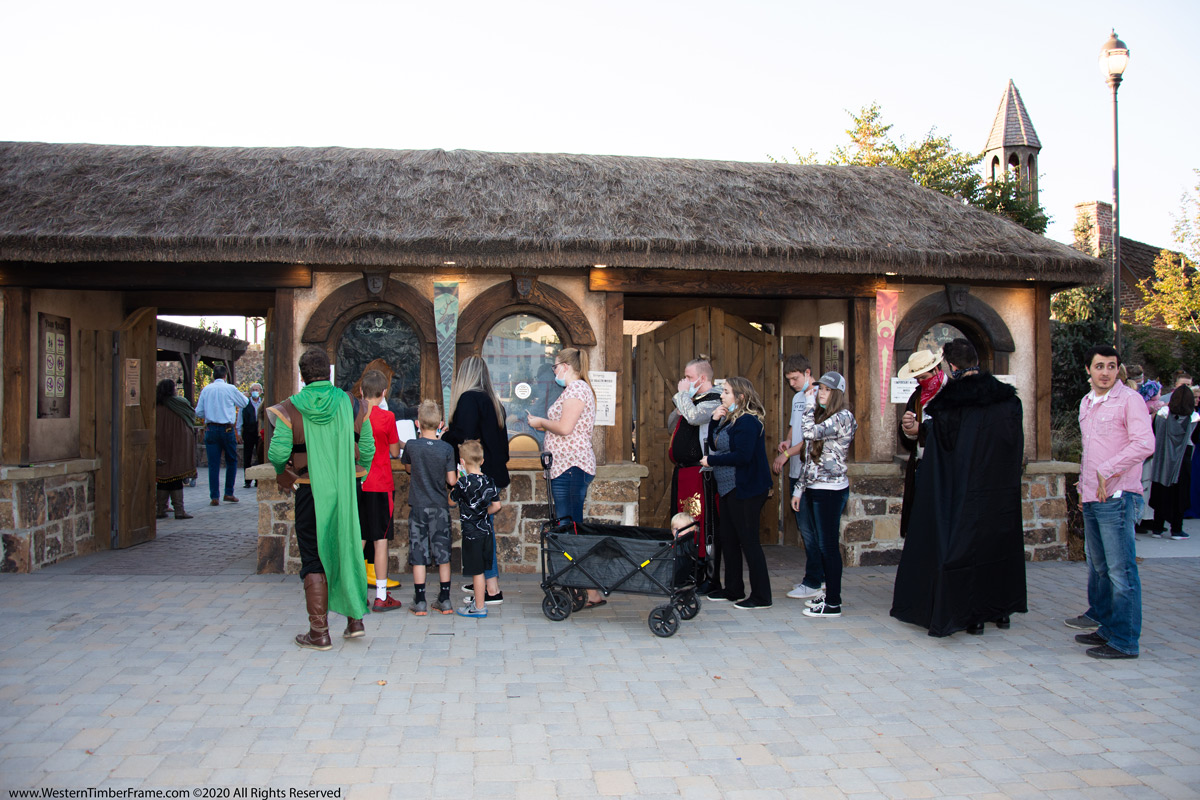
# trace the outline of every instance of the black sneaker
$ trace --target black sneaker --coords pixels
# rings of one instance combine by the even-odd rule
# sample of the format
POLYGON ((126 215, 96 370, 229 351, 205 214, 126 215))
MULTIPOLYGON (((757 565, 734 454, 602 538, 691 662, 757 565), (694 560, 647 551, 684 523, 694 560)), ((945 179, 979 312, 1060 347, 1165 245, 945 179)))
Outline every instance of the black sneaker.
POLYGON ((1078 630, 1095 630, 1100 626, 1097 622, 1084 615, 1080 615, 1076 617, 1064 620, 1064 623, 1067 627, 1078 630))
POLYGON ((734 598, 729 596, 725 590, 720 590, 711 593, 706 596, 708 600, 716 602, 723 602, 732 601, 736 602, 741 600, 741 597, 734 598))
POLYGON ((1170 538, 1174 540, 1186 540, 1190 539, 1190 535, 1188 533, 1181 531, 1172 533, 1170 538))
POLYGON ((495 594, 488 594, 485 589, 485 605, 498 605, 503 603, 504 599, 502 591, 498 592, 495 594))
POLYGON ((734 607, 739 609, 750 610, 770 608, 772 607, 772 603, 764 603, 747 598, 734 603, 734 607))
POLYGON ((811 607, 805 608, 803 612, 805 616, 816 617, 841 617, 841 606, 831 606, 823 601, 811 607))
POLYGON ((1077 634, 1074 638, 1075 642, 1089 646, 1099 646, 1107 644, 1107 640, 1099 635, 1098 632, 1089 632, 1091 633, 1077 634))
POLYGON ((1119 659, 1137 659, 1139 654, 1129 654, 1119 650, 1106 643, 1105 644, 1091 648, 1086 651, 1086 655, 1093 658, 1114 660, 1119 659))

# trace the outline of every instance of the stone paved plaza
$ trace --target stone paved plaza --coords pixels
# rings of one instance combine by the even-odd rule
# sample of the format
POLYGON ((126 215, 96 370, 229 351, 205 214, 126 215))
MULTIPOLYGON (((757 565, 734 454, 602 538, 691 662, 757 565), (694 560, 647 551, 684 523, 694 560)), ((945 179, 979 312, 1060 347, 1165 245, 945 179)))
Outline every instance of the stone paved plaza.
MULTIPOLYGON (((160 520, 158 540, 126 551, 102 553, 0 581, 0 789, 115 787, 190 789, 339 788, 350 798, 575 798, 602 797, 764 798, 1183 798, 1200 796, 1199 557, 1197 542, 1142 541, 1145 624, 1140 660, 1108 663, 1088 659, 1061 620, 1084 610, 1084 564, 1040 563, 1028 566, 1030 614, 1015 616, 1012 630, 934 639, 887 616, 894 568, 860 568, 847 572, 845 616, 831 620, 806 619, 784 594, 801 575, 794 550, 770 552, 776 607, 756 613, 710 602, 671 639, 656 638, 645 625, 654 598, 616 594, 608 605, 553 624, 542 615, 537 575, 503 576, 504 602, 484 620, 408 614, 409 580, 398 594, 406 610, 366 618, 367 639, 335 640, 332 652, 301 651, 290 641, 306 624, 298 577, 253 575, 255 503, 238 482, 241 504, 208 507, 206 487, 187 491, 193 521, 160 520)), ((333 634, 345 619, 331 616, 333 634)))

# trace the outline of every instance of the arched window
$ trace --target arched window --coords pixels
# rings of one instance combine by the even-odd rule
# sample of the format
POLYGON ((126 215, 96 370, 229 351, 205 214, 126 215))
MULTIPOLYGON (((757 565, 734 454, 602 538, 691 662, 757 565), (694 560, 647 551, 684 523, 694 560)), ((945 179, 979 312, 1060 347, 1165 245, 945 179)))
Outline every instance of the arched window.
POLYGON ((1011 178, 1015 181, 1021 181, 1021 164, 1019 156, 1015 153, 1010 156, 1008 163, 1008 167, 1011 174, 1011 178))
POLYGON ((401 316, 383 311, 372 311, 353 319, 343 328, 336 344, 336 352, 334 381, 339 388, 349 390, 361 377, 368 364, 378 358, 384 359, 394 372, 388 397, 390 406, 394 408, 396 400, 410 406, 419 404, 421 397, 421 342, 412 324, 401 316))
POLYGON ((506 424, 510 445, 510 458, 536 457, 544 442, 544 432, 532 430, 526 422, 528 414, 542 417, 563 391, 554 381, 553 367, 556 355, 563 347, 561 334, 542 317, 526 312, 503 317, 489 329, 481 349, 481 355, 488 367, 494 387, 507 412, 506 424))
POLYGON ((964 338, 971 342, 980 351, 980 344, 972 340, 972 337, 948 321, 939 321, 930 326, 921 337, 917 344, 917 350, 924 349, 934 353, 941 352, 945 345, 957 338, 964 338))
POLYGON ((991 174, 991 181, 995 182, 999 179, 1000 163, 998 156, 994 156, 991 162, 990 172, 991 174))

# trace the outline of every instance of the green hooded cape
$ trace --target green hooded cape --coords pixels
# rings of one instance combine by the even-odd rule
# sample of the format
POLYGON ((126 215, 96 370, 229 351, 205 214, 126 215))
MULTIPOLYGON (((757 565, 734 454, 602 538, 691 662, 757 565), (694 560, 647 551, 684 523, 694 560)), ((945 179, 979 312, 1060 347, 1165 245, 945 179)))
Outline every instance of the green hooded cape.
MULTIPOLYGON (((368 610, 365 595, 366 577, 357 505, 353 429, 354 421, 351 401, 348 395, 327 381, 318 381, 306 385, 301 392, 290 397, 292 403, 304 418, 304 433, 317 529, 318 550, 329 587, 328 609, 351 618, 362 618, 368 610)), ((291 430, 281 424, 276 430, 268 456, 279 473, 291 452, 291 430), (280 452, 287 445, 280 462, 280 452)), ((375 451, 373 434, 370 424, 364 424, 360 433, 358 466, 369 466, 375 451)))

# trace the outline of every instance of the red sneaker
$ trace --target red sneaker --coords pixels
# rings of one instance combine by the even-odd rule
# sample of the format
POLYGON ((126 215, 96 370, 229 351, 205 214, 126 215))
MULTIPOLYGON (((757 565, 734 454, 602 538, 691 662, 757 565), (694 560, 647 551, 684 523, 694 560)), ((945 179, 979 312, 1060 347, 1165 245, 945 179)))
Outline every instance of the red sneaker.
POLYGON ((399 609, 402 607, 402 603, 392 597, 390 593, 386 595, 384 600, 375 599, 372 606, 372 611, 378 613, 399 609))

